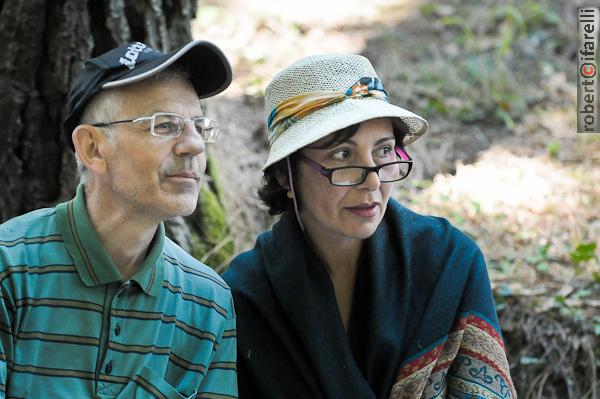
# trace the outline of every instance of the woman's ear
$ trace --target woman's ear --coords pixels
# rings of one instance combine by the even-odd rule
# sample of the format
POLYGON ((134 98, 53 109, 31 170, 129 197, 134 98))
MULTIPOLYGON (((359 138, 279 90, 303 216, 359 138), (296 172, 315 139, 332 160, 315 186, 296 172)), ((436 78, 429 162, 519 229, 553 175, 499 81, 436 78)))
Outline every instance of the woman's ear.
POLYGON ((72 139, 75 151, 83 165, 94 174, 103 174, 107 169, 107 163, 105 153, 108 143, 107 144, 108 138, 98 130, 99 129, 90 125, 78 125, 72 133, 72 139))
POLYGON ((280 186, 287 190, 290 190, 289 180, 287 175, 278 170, 275 170, 275 177, 277 180, 280 186))

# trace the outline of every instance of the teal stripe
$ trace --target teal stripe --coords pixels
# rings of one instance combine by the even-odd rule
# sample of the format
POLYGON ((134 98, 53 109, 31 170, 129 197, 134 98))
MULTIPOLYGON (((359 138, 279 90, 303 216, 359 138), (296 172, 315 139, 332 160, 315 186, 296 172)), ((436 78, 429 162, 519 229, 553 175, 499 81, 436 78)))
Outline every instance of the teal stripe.
POLYGON ((163 281, 163 288, 165 288, 171 292, 180 295, 184 300, 191 301, 199 305, 213 309, 222 316, 226 318, 228 313, 226 309, 216 303, 216 302, 199 296, 184 292, 182 287, 173 285, 167 281, 163 281))
POLYGON ((197 395, 196 395, 195 399, 228 399, 232 398, 234 399, 238 397, 225 394, 216 393, 208 392, 204 392, 197 395))
POLYGON ((169 356, 169 360, 180 367, 185 368, 183 369, 197 371, 203 374, 207 373, 206 372, 206 366, 201 364, 195 364, 188 361, 178 356, 174 353, 170 353, 169 356))
POLYGON ((237 335, 237 331, 235 330, 226 330, 223 332, 222 339, 235 338, 236 338, 237 335))
POLYGON ((174 266, 176 266, 185 273, 194 275, 205 278, 219 285, 226 290, 230 290, 230 288, 221 280, 199 270, 185 265, 173 258, 166 254, 164 254, 164 257, 167 262, 174 266))
POLYGON ((168 397, 161 393, 160 390, 153 385, 148 381, 142 377, 138 375, 137 375, 132 378, 133 382, 134 381, 143 388, 156 397, 160 398, 161 399, 168 399, 168 397))
POLYGON ((209 366, 209 370, 217 369, 224 370, 236 370, 236 363, 234 362, 214 362, 209 366))
POLYGON ((14 373, 21 373, 47 376, 67 378, 76 378, 90 380, 94 380, 94 373, 86 371, 63 369, 42 367, 30 365, 24 365, 13 363, 11 366, 11 371, 14 373))
POLYGON ((205 339, 214 342, 216 341, 216 337, 214 333, 196 328, 176 318, 178 317, 174 315, 166 315, 161 313, 151 312, 132 311, 122 310, 112 310, 110 314, 125 319, 148 320, 160 321, 161 323, 170 324, 174 323, 177 328, 187 334, 192 335, 200 339, 205 339))
POLYGON ((208 340, 214 343, 216 340, 215 334, 209 331, 204 331, 193 327, 179 320, 175 320, 176 326, 181 330, 186 333, 194 336, 200 339, 208 340))
POLYGON ((0 281, 11 275, 23 273, 32 274, 62 273, 75 273, 76 269, 75 265, 71 264, 69 265, 49 265, 41 266, 23 265, 19 265, 7 266, 4 271, 0 273, 0 281))
POLYGON ((21 340, 34 340, 52 342, 60 343, 65 344, 72 344, 94 346, 99 346, 99 339, 95 337, 89 337, 73 335, 59 334, 54 334, 45 332, 35 331, 28 331, 26 332, 19 332, 16 337, 21 340))
POLYGON ((113 350, 118 351, 122 353, 134 353, 145 354, 164 355, 168 355, 172 349, 169 347, 161 347, 140 345, 122 344, 115 342, 111 341, 109 344, 109 348, 113 350))
POLYGON ((15 300, 15 307, 17 308, 29 306, 38 306, 53 307, 70 308, 82 310, 85 310, 102 313, 103 307, 95 303, 68 299, 52 298, 30 298, 26 297, 15 300))
POLYGON ((103 374, 99 376, 99 381, 121 384, 127 384, 131 379, 130 377, 124 376, 119 376, 103 374))
POLYGON ((7 334, 12 334, 10 326, 2 322, 0 322, 0 331, 1 331, 7 334))
POLYGON ((63 242, 63 237, 59 234, 54 234, 52 235, 36 237, 20 237, 16 239, 9 241, 4 241, 0 240, 0 247, 12 247, 21 244, 29 245, 34 244, 42 244, 56 242, 63 242))

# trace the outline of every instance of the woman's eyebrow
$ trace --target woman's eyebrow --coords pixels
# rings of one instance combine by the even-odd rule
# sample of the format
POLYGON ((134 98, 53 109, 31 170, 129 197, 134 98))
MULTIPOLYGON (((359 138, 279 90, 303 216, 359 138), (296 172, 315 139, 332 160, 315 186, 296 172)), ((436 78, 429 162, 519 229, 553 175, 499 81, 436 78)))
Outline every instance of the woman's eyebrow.
POLYGON ((378 145, 383 143, 387 141, 393 140, 396 138, 393 136, 389 136, 380 139, 374 144, 377 145, 378 145))
POLYGON ((331 144, 327 146, 311 146, 311 145, 304 147, 308 149, 325 150, 330 150, 346 144, 350 144, 354 146, 357 146, 358 144, 350 138, 343 141, 333 144, 331 144))
MULTIPOLYGON (((337 147, 345 144, 349 144, 357 148, 358 144, 358 143, 353 140, 351 139, 353 138, 349 138, 343 141, 327 147, 319 147, 307 146, 306 148, 310 149, 329 150, 333 149, 337 147)), ((385 142, 396 139, 395 138, 395 136, 387 136, 389 137, 384 137, 378 140, 375 144, 375 146, 379 145, 385 142)))
MULTIPOLYGON (((334 148, 342 144, 350 144, 354 146, 358 146, 358 144, 351 138, 348 139, 331 147, 332 148, 334 148)), ((379 145, 387 141, 393 140, 396 138, 393 136, 389 136, 380 139, 376 141, 375 145, 379 145)))

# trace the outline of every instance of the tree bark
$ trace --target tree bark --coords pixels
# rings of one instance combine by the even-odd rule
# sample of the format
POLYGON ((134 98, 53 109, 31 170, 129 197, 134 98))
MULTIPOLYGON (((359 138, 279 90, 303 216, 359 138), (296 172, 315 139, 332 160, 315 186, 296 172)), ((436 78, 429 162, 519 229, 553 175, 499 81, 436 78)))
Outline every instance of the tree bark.
MULTIPOLYGON (((195 0, 12 0, 8 1, 0 0, 0 113, 0 181, 3 190, 0 194, 0 222, 40 207, 52 206, 71 197, 77 184, 74 157, 64 142, 61 126, 65 113, 65 106, 70 83, 80 69, 84 60, 131 41, 140 41, 164 52, 180 46, 191 40, 190 23, 196 13, 195 0)), ((196 231, 201 236, 203 231, 196 231)))

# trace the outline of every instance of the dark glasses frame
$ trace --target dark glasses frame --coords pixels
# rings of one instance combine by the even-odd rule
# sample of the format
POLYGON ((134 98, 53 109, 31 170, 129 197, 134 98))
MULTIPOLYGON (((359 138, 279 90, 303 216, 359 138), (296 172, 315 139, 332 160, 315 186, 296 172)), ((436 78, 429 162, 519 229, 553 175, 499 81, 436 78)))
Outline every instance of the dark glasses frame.
POLYGON ((396 154, 401 158, 401 160, 370 167, 366 166, 346 166, 331 168, 327 168, 317 162, 298 152, 297 156, 311 168, 327 178, 332 185, 339 186, 351 186, 363 184, 370 172, 375 172, 382 183, 390 183, 395 181, 399 181, 405 179, 409 175, 412 168, 413 161, 411 157, 405 152, 403 148, 396 146, 395 149, 396 154), (348 184, 342 184, 334 183, 332 179, 333 173, 338 170, 342 170, 344 169, 362 169, 363 171, 362 177, 359 181, 348 184), (393 180, 382 180, 379 174, 379 172, 382 168, 394 164, 408 164, 408 169, 405 175, 393 180))

